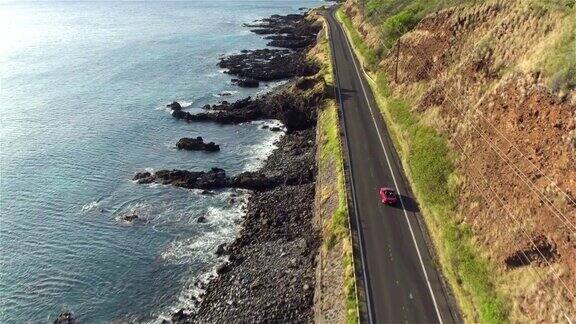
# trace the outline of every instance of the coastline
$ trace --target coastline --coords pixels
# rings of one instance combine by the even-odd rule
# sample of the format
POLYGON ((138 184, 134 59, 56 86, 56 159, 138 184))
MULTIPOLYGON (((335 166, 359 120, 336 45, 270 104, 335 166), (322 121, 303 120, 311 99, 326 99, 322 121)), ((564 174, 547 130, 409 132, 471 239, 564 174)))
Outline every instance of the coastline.
POLYGON ((258 27, 253 32, 273 39, 269 46, 280 46, 291 50, 268 49, 248 51, 222 58, 221 62, 233 62, 237 70, 228 73, 241 78, 232 80, 239 86, 249 86, 254 82, 269 81, 270 75, 290 79, 287 83, 253 99, 249 97, 232 103, 224 102, 204 107, 205 112, 192 114, 177 107, 172 107, 172 116, 188 123, 209 122, 224 124, 235 124, 273 119, 281 121, 287 131, 277 143, 275 148, 259 170, 245 172, 229 177, 224 170, 215 168, 209 171, 160 170, 154 173, 144 172, 136 174, 134 180, 139 183, 157 182, 192 189, 214 190, 224 188, 250 189, 239 235, 228 245, 220 245, 215 253, 221 261, 211 274, 197 279, 194 284, 199 294, 191 298, 191 307, 181 309, 172 315, 171 322, 178 323, 223 321, 227 322, 250 321, 286 321, 305 322, 313 319, 316 259, 321 242, 320 230, 314 220, 314 207, 316 183, 316 129, 317 113, 324 105, 328 91, 317 61, 308 57, 308 52, 315 44, 323 26, 317 16, 292 14, 284 16, 274 15, 247 27, 258 27), (262 53, 266 54, 266 59, 262 60, 262 53))

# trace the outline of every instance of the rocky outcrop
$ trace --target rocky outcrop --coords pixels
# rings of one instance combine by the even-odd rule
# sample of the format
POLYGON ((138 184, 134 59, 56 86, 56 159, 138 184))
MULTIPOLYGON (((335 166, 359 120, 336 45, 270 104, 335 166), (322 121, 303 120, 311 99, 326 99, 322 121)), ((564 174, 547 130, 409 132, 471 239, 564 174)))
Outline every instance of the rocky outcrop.
POLYGON ((325 84, 323 78, 306 78, 293 81, 279 91, 264 95, 254 99, 246 98, 232 104, 225 102, 205 108, 206 112, 194 114, 180 110, 174 110, 171 116, 189 122, 208 121, 226 124, 235 124, 264 119, 276 119, 284 123, 288 132, 306 129, 316 124, 316 109, 324 99, 326 95, 325 84))
POLYGON ((213 168, 209 171, 161 170, 154 173, 147 171, 136 173, 132 180, 140 184, 145 184, 154 182, 192 189, 205 189, 236 188, 262 191, 271 189, 280 185, 297 185, 313 182, 316 174, 314 150, 315 146, 315 134, 311 131, 312 126, 305 130, 293 132, 288 135, 289 140, 281 140, 279 147, 275 150, 276 154, 281 154, 283 159, 268 160, 269 168, 254 172, 244 172, 232 177, 228 177, 224 169, 213 168))
POLYGON ((306 19, 304 15, 293 14, 284 16, 276 15, 263 19, 255 24, 246 24, 246 26, 255 28, 250 31, 260 35, 268 35, 264 38, 271 40, 267 45, 286 49, 270 49, 244 50, 240 53, 221 58, 218 65, 228 70, 225 72, 242 78, 233 80, 237 85, 245 87, 257 87, 260 81, 270 81, 291 78, 297 76, 311 76, 318 72, 319 68, 315 62, 307 60, 303 54, 303 50, 314 44, 318 33, 322 27, 319 23, 306 19))
POLYGON ((291 78, 297 76, 310 76, 316 74, 319 70, 316 64, 308 62, 305 58, 290 50, 274 49, 259 49, 243 51, 242 53, 221 58, 218 65, 222 68, 227 69, 226 73, 238 76, 245 79, 250 79, 258 81, 271 81, 291 78))
POLYGON ((233 79, 231 80, 232 82, 240 87, 248 88, 252 88, 259 87, 259 81, 254 79, 248 78, 244 78, 242 79, 233 79))
POLYGON ((161 170, 154 173, 148 172, 142 172, 138 173, 134 176, 133 180, 141 184, 150 183, 154 182, 173 185, 179 187, 199 189, 212 189, 223 188, 228 186, 229 181, 224 170, 217 168, 212 168, 209 172, 200 171, 198 172, 182 170, 161 170))
POLYGON ((220 147, 213 142, 204 143, 203 138, 201 137, 194 138, 181 138, 175 146, 180 150, 184 149, 185 150, 201 150, 209 152, 219 151, 220 147))
POLYGON ((265 190, 273 188, 277 186, 283 182, 283 178, 280 176, 267 176, 260 172, 245 172, 240 174, 233 178, 230 184, 232 187, 239 188, 257 190, 265 190))

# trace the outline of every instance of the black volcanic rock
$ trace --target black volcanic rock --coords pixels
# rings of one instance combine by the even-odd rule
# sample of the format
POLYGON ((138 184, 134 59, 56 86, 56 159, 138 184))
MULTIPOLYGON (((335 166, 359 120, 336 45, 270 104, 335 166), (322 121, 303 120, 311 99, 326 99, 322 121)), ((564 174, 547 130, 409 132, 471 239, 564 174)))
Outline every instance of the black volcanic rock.
POLYGON ((181 110, 182 108, 182 106, 177 102, 176 101, 172 102, 173 103, 167 105, 167 107, 172 109, 173 110, 181 110))
POLYGON ((133 178, 133 180, 138 182, 139 184, 143 184, 150 183, 154 182, 154 178, 152 174, 151 173, 146 171, 147 172, 138 172, 133 178))
POLYGON ((317 64, 307 59, 304 50, 315 43, 318 33, 322 27, 320 23, 307 20, 304 15, 296 14, 282 16, 276 15, 263 19, 255 24, 245 24, 245 26, 253 27, 252 32, 261 35, 267 35, 263 38, 270 40, 268 46, 279 47, 275 49, 268 48, 253 50, 244 50, 237 54, 220 58, 219 67, 227 69, 226 73, 241 77, 235 80, 236 85, 247 87, 257 87, 257 81, 268 81, 285 79, 297 76, 310 76, 316 74, 319 70, 317 64))
POLYGON ((240 87, 248 88, 252 88, 259 87, 259 82, 260 81, 249 78, 245 78, 241 79, 232 79, 232 82, 240 87))
POLYGON ((207 172, 201 171, 197 172, 184 170, 161 170, 154 173, 146 172, 136 174, 133 179, 139 183, 148 183, 155 182, 163 184, 170 184, 178 187, 182 187, 192 189, 213 189, 224 188, 228 186, 229 181, 224 170, 217 168, 213 168, 207 172))
POLYGON ((126 214, 120 217, 120 219, 126 222, 133 222, 133 221, 138 219, 139 218, 137 214, 131 213, 127 214, 126 214))
POLYGON ((189 122, 196 121, 210 121, 225 124, 235 124, 257 120, 270 119, 276 119, 281 121, 285 125, 288 132, 306 129, 315 125, 316 121, 317 110, 321 105, 326 95, 324 83, 324 80, 320 78, 306 78, 305 81, 299 79, 291 83, 294 89, 290 90, 289 87, 283 91, 267 94, 254 99, 248 98, 243 99, 231 104, 227 104, 213 105, 205 112, 194 114, 184 111, 173 111, 172 116, 189 122))
POLYGON ((219 151, 220 147, 213 142, 205 143, 204 142, 202 137, 198 137, 196 138, 181 138, 176 145, 179 150, 203 150, 208 152, 212 152, 219 151))
POLYGON ((230 185, 235 188, 249 189, 254 190, 265 190, 273 188, 282 183, 283 181, 282 177, 278 176, 267 176, 260 172, 245 172, 240 174, 239 174, 232 178, 230 185))
POLYGON ((242 53, 221 58, 219 63, 219 67, 227 69, 226 73, 238 76, 245 79, 251 79, 259 81, 269 81, 285 79, 297 76, 310 76, 315 74, 319 71, 319 67, 314 63, 307 60, 301 55, 296 55, 293 51, 282 49, 258 49, 242 53))
POLYGON ((55 319, 53 323, 56 324, 75 324, 77 323, 71 312, 63 312, 55 319))

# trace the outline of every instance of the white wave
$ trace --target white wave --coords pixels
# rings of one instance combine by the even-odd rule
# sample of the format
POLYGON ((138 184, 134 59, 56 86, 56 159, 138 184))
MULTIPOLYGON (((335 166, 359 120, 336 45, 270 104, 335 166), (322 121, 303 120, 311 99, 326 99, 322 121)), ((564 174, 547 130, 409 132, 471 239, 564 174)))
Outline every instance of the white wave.
POLYGON ((262 143, 253 144, 248 147, 249 159, 244 168, 245 171, 255 171, 262 167, 267 158, 268 158, 277 147, 277 143, 282 137, 285 133, 285 127, 281 122, 277 121, 261 121, 257 122, 252 122, 253 124, 260 125, 266 125, 269 127, 280 127, 282 131, 278 132, 271 132, 266 140, 262 143))
MULTIPOLYGON (((186 108, 192 106, 194 103, 194 101, 180 100, 175 100, 184 108, 186 108)), ((163 110, 169 112, 170 112, 173 110, 167 106, 172 103, 172 101, 163 104, 153 109, 158 110, 163 110)))
POLYGON ((190 107, 194 102, 195 101, 190 101, 179 100, 177 101, 183 108, 190 107))
POLYGON ((93 202, 88 203, 82 206, 82 212, 88 212, 93 211, 99 209, 100 205, 101 204, 97 201, 93 201, 93 202))
POLYGON ((233 96, 239 93, 239 91, 224 90, 226 91, 222 91, 219 93, 212 94, 212 96, 216 98, 227 97, 233 96))
POLYGON ((248 191, 228 191, 221 194, 223 199, 230 199, 233 195, 236 200, 232 207, 226 208, 209 207, 205 214, 211 226, 200 237, 183 239, 178 239, 170 243, 160 257, 166 261, 178 263, 198 262, 200 260, 212 265, 209 271, 201 274, 194 278, 190 278, 188 282, 183 288, 178 297, 178 301, 170 306, 158 316, 154 323, 161 323, 164 319, 169 320, 171 315, 181 309, 195 310, 205 291, 195 283, 201 282, 206 286, 208 282, 217 276, 215 268, 220 262, 227 261, 227 257, 223 258, 216 257, 214 253, 219 244, 232 242, 240 228, 239 221, 244 215, 248 191))
POLYGON ((208 220, 209 228, 199 236, 191 238, 182 238, 171 241, 161 254, 161 258, 167 261, 177 263, 187 263, 197 261, 201 259, 208 262, 214 256, 214 252, 219 244, 230 241, 238 230, 238 222, 244 215, 243 209, 245 205, 244 199, 241 194, 237 200, 238 202, 230 208, 209 207, 205 215, 208 220))
POLYGON ((139 220, 145 220, 149 221, 150 217, 153 213, 152 210, 152 206, 146 201, 138 201, 136 202, 130 202, 121 207, 114 211, 115 219, 118 221, 123 221, 122 216, 129 214, 133 214, 137 215, 139 220))

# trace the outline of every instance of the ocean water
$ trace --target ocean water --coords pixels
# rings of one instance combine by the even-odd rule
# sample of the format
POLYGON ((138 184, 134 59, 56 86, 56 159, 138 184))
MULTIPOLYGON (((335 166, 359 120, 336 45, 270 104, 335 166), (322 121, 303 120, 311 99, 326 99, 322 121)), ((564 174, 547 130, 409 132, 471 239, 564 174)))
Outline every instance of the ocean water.
POLYGON ((271 150, 280 135, 260 128, 260 123, 226 126, 199 123, 187 124, 173 119, 164 106, 175 99, 194 112, 205 104, 236 99, 270 89, 274 84, 258 89, 240 89, 230 84, 230 78, 216 66, 218 56, 248 48, 263 48, 267 42, 240 25, 273 14, 295 13, 301 7, 313 7, 323 3, 316 0, 199 0, 171 2, 147 1, 53 1, 0 3, 0 323, 49 322, 64 310, 71 310, 81 322, 93 323, 117 320, 153 321, 187 304, 192 280, 210 272, 217 260, 213 253, 219 243, 233 240, 241 223, 243 194, 233 202, 230 198, 233 192, 224 190, 212 196, 201 195, 196 191, 158 185, 138 185, 130 181, 136 171, 169 168, 205 170, 215 166, 224 168, 231 174, 257 168, 271 150), (174 146, 178 138, 202 136, 221 145, 221 152, 215 153, 177 151, 174 146), (122 214, 137 213, 142 219, 132 225, 117 220, 122 214), (202 225, 195 220, 205 214, 209 221, 202 225), (233 91, 233 97, 218 97, 222 91, 233 91))

